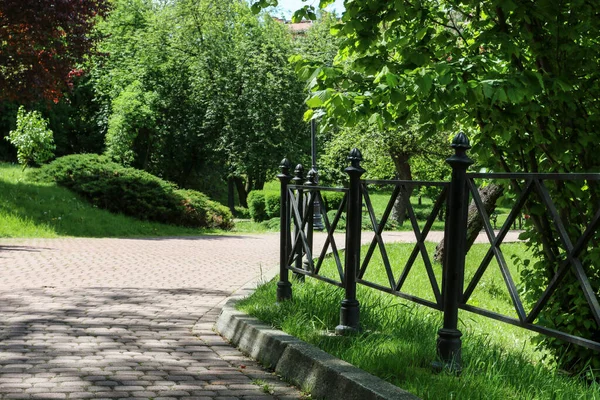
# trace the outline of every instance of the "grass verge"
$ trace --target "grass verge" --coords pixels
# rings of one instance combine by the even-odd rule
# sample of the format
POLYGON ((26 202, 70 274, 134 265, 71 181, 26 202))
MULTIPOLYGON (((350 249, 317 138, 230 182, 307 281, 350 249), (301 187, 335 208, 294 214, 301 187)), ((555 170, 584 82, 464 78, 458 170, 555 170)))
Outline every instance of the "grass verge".
MULTIPOLYGON (((331 333, 339 321, 339 308, 343 293, 341 289, 307 277, 306 283, 293 282, 293 300, 279 304, 275 302, 276 281, 272 281, 258 288, 254 294, 238 304, 238 308, 337 357, 353 364, 425 399, 600 399, 600 387, 596 384, 588 385, 577 379, 562 375, 542 353, 538 352, 530 342, 531 332, 469 313, 461 312, 461 329, 463 333, 463 356, 464 368, 460 378, 448 373, 433 374, 430 363, 435 360, 437 331, 441 326, 442 313, 365 287, 359 287, 358 298, 361 304, 362 333, 349 337, 336 336, 331 333)), ((496 265, 492 264, 484 276, 470 303, 482 305, 491 310, 511 315, 511 305, 496 265)), ((431 291, 422 264, 416 264, 406 284, 406 291, 428 297, 431 291)), ((469 253, 467 260, 467 277, 476 269, 487 248, 476 244, 469 253)), ((408 244, 387 245, 391 260, 405 260, 414 245, 408 244)), ((387 280, 379 257, 369 267, 370 280, 387 280)), ((512 255, 523 256, 526 248, 520 244, 507 244, 502 247, 508 261, 512 255)), ((324 275, 335 276, 335 266, 330 262, 323 266, 324 275)), ((511 266, 516 279, 519 273, 511 266)), ((441 267, 437 266, 438 280, 441 267)), ((430 251, 434 244, 427 244, 430 251)))

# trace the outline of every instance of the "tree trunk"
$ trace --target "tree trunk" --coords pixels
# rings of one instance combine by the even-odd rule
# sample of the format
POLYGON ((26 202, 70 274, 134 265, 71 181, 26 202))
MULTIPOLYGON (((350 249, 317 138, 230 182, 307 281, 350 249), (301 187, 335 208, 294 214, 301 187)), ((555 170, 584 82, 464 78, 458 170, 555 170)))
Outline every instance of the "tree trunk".
MULTIPOLYGON (((467 232, 467 251, 469 250, 483 227, 483 219, 481 218, 474 201, 471 201, 468 209, 467 232)), ((504 188, 496 184, 492 183, 485 187, 479 189, 480 196, 485 209, 488 215, 491 215, 494 211, 496 207, 496 203, 498 199, 503 193, 504 188)), ((436 261, 441 262, 444 258, 445 249, 444 246, 444 239, 442 239, 440 243, 437 245, 434 257, 436 261)))
POLYGON ((234 191, 235 189, 234 178, 230 176, 227 180, 228 188, 228 206, 232 214, 235 215, 235 206, 234 191))
POLYGON ((263 190, 264 188, 265 183, 266 179, 266 174, 264 171, 260 170, 256 173, 254 175, 253 183, 254 182, 252 190, 263 190))
POLYGON ((238 193, 239 202, 240 206, 246 208, 248 207, 247 200, 247 193, 244 181, 241 177, 233 177, 234 182, 238 193))
MULTIPOLYGON (((391 217, 393 220, 397 221, 399 225, 403 224, 407 216, 408 207, 413 189, 412 186, 405 191, 401 191, 396 200, 393 207, 391 217)), ((411 155, 407 153, 401 153, 391 152, 391 156, 393 160, 398 177, 401 180, 412 180, 412 174, 409 161, 411 155)))

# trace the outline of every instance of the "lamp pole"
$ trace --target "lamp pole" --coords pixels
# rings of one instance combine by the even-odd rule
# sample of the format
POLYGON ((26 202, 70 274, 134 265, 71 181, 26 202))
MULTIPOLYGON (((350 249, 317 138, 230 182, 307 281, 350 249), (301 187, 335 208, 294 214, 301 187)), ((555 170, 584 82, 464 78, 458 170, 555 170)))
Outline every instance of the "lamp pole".
MULTIPOLYGON (((317 184, 318 182, 318 172, 316 160, 317 156, 316 135, 316 119, 311 119, 311 148, 312 166, 317 184)), ((320 231, 325 229, 323 224, 320 204, 316 198, 313 204, 313 229, 320 231)))

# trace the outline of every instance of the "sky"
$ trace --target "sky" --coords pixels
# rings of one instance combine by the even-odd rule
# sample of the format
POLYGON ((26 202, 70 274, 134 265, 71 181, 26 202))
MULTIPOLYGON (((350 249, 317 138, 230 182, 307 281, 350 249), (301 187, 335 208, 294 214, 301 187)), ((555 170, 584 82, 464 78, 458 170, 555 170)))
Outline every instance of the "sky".
MULTIPOLYGON (((301 0, 279 0, 279 7, 284 14, 286 18, 290 18, 293 12, 298 9, 305 5, 312 5, 318 8, 319 0, 309 0, 305 2, 301 0)), ((335 11, 340 16, 344 9, 343 4, 343 0, 335 0, 334 4, 330 5, 327 9, 329 11, 335 11)))

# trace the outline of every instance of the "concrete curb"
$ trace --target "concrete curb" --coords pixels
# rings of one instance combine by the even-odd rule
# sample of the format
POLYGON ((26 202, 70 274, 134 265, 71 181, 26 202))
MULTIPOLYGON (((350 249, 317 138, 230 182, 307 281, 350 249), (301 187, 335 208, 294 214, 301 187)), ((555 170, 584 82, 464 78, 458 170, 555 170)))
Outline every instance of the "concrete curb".
POLYGON ((230 299, 224 306, 216 324, 217 331, 241 350, 301 388, 311 393, 313 397, 331 400, 418 400, 419 398, 397 387, 328 354, 300 340, 281 331, 273 329, 254 318, 233 308, 237 299, 230 299))

